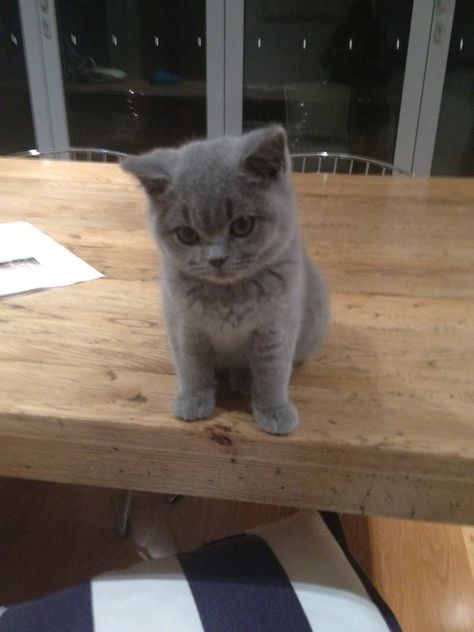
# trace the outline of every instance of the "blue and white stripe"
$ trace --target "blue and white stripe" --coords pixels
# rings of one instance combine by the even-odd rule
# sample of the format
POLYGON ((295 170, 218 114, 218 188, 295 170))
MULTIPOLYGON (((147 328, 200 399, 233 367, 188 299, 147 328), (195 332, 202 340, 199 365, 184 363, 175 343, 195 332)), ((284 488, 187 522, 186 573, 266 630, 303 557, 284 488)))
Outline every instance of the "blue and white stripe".
POLYGON ((246 534, 217 542, 192 552, 139 564, 124 572, 108 573, 88 582, 38 600, 0 610, 0 632, 311 632, 402 632, 395 617, 351 557, 346 545, 338 519, 334 514, 323 514, 324 521, 317 512, 301 512, 294 517, 255 529, 246 534))

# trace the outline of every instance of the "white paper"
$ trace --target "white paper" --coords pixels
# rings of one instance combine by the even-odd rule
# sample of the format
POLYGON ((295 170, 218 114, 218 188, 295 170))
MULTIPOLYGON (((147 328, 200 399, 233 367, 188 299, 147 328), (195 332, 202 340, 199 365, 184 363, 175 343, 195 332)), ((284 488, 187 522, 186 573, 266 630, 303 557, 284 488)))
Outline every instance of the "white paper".
POLYGON ((76 283, 100 278, 105 276, 96 270, 28 222, 0 223, 0 297, 41 289, 71 285, 76 283))

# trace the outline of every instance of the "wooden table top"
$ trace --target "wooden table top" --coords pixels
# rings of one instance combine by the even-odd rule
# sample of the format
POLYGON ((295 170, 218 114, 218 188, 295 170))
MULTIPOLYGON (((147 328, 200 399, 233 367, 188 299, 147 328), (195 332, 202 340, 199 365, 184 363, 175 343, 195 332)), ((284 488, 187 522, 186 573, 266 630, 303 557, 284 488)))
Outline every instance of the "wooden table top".
POLYGON ((290 437, 271 437, 258 429, 250 414, 249 401, 223 393, 212 419, 189 424, 172 418, 169 404, 177 382, 160 316, 160 295, 157 283, 158 254, 147 228, 145 196, 134 181, 115 165, 0 159, 0 221, 28 220, 105 274, 107 278, 69 287, 0 300, 0 475, 225 498, 474 524, 474 180, 375 177, 302 174, 295 176, 302 225, 309 252, 325 272, 332 294, 332 326, 322 349, 292 375, 291 394, 301 413, 301 426, 290 437))

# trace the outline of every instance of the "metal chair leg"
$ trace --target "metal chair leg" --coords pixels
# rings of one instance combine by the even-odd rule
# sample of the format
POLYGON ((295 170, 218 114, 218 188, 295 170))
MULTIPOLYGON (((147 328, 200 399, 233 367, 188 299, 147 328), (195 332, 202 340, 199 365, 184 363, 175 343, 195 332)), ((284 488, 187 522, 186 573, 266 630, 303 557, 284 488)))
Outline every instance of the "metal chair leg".
POLYGON ((129 524, 132 505, 133 495, 133 491, 127 489, 124 502, 121 511, 119 518, 118 532, 120 537, 124 537, 127 535, 129 528, 129 524))
POLYGON ((173 504, 183 496, 179 494, 175 494, 167 497, 167 501, 169 504, 173 504))

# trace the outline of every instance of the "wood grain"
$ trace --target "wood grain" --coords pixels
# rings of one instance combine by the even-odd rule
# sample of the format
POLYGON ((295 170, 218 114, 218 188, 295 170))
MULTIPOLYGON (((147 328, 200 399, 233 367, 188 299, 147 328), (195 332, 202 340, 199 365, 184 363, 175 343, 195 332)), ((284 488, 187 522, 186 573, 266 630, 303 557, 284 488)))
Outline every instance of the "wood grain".
POLYGON ((463 527, 462 529, 463 537, 466 548, 468 558, 471 570, 471 573, 474 579, 474 527, 463 527))
POLYGON ((404 632, 471 632, 474 628, 474 581, 461 528, 447 525, 392 520, 380 518, 370 518, 368 522, 372 567, 372 579, 383 595, 387 598, 400 621, 404 632))
POLYGON ((301 175, 295 177, 303 231, 310 253, 326 274, 332 293, 333 314, 331 330, 320 352, 294 373, 290 390, 303 418, 300 428, 289 438, 271 437, 258 430, 250 415, 249 402, 221 393, 215 415, 204 423, 186 424, 171 418, 170 398, 177 385, 160 316, 160 293, 156 283, 159 260, 146 223, 146 203, 140 188, 115 165, 1 159, 0 164, 0 198, 3 221, 27 219, 107 275, 105 280, 3 300, 0 305, 0 475, 215 497, 305 507, 313 506, 354 513, 380 514, 474 524, 474 403, 472 347, 474 328, 473 180, 463 179, 426 179, 301 175))

